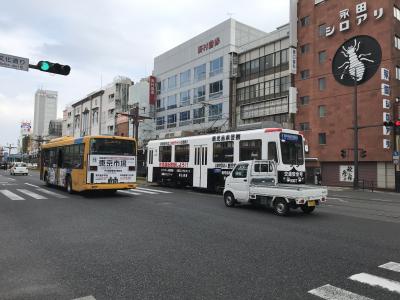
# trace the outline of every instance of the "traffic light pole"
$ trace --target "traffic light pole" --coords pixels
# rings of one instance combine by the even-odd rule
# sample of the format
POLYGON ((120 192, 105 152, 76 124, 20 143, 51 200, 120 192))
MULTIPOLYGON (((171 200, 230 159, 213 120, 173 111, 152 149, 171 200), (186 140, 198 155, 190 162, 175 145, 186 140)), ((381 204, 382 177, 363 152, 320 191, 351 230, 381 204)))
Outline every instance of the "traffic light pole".
MULTIPOLYGON (((358 149, 358 129, 359 131, 358 124, 358 109, 357 100, 358 102, 357 95, 357 68, 355 68, 354 83, 353 107, 353 112, 354 114, 353 119, 354 141, 354 149, 358 149)), ((358 150, 354 152, 354 176, 353 187, 354 189, 358 189, 359 185, 359 159, 358 154, 359 156, 358 150)))

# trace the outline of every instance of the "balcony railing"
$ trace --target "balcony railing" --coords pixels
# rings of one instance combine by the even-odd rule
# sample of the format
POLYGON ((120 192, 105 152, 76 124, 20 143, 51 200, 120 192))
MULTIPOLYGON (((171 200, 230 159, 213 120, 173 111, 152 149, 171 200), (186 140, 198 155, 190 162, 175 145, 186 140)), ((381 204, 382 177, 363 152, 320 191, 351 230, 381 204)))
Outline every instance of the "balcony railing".
POLYGON ((160 130, 165 129, 165 124, 161 125, 156 125, 156 130, 160 130))
POLYGON ((171 124, 167 124, 167 128, 175 128, 176 127, 176 123, 169 123, 171 124))
POLYGON ((184 120, 186 121, 181 121, 179 122, 179 126, 186 126, 191 124, 193 122, 190 120, 184 120))

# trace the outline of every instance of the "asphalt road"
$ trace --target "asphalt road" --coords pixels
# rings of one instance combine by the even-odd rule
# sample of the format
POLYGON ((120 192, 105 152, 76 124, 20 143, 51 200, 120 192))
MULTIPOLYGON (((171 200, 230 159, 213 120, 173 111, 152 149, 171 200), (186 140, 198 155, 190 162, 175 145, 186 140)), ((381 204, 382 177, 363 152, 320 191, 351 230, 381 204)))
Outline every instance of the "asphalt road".
POLYGON ((29 176, 11 177, 2 170, 0 176, 0 299, 178 299, 400 299, 400 264, 386 264, 390 262, 400 263, 400 197, 395 194, 373 193, 358 193, 336 190, 331 192, 326 205, 317 208, 311 216, 296 212, 287 217, 278 217, 266 209, 250 207, 225 208, 221 196, 196 191, 146 186, 131 193, 119 192, 111 197, 101 194, 84 195, 80 194, 70 195, 59 189, 45 187, 39 180, 36 172, 29 176))

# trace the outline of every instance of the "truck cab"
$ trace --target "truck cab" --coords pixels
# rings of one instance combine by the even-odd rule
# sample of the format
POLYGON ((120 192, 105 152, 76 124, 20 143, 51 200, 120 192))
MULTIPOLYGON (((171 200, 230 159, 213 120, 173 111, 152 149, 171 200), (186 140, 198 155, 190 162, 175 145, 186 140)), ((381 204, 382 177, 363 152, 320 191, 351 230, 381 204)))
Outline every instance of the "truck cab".
POLYGON ((277 171, 275 162, 268 160, 254 160, 252 161, 243 161, 238 163, 226 180, 224 192, 224 201, 226 206, 232 207, 236 204, 257 204, 272 208, 279 215, 287 215, 291 209, 301 208, 304 213, 310 213, 314 210, 316 206, 326 201, 327 193, 327 188, 305 185, 278 184, 277 171))

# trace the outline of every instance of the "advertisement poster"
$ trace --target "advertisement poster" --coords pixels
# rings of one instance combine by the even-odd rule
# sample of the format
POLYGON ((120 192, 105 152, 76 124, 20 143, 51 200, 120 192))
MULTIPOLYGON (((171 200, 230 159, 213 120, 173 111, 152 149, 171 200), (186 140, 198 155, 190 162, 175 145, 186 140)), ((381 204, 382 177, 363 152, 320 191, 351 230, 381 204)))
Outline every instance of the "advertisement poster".
POLYGON ((88 177, 87 179, 88 183, 131 183, 136 181, 136 158, 133 156, 124 156, 102 155, 90 155, 89 160, 88 177), (131 170, 128 169, 131 167, 131 170))

